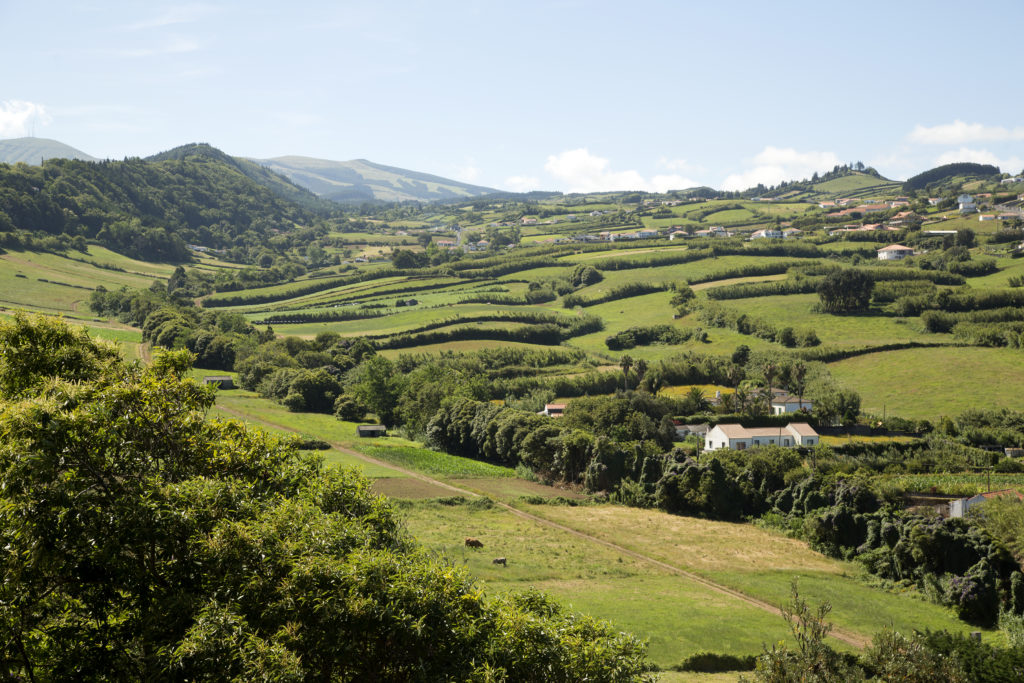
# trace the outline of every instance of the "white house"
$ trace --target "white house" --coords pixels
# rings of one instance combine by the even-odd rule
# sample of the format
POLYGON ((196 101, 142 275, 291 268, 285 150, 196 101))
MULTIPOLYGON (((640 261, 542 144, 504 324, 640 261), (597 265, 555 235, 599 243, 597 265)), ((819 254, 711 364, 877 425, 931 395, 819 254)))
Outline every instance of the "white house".
POLYGON ((762 229, 752 233, 750 239, 759 239, 763 238, 768 239, 783 239, 783 233, 776 229, 762 229))
POLYGON ((914 252, 913 249, 902 245, 894 244, 877 250, 877 256, 878 260, 901 260, 908 256, 912 256, 914 252))
POLYGON ((962 194, 957 199, 959 210, 961 214, 974 212, 976 209, 975 198, 968 194, 962 194))
POLYGON ((771 402, 772 414, 779 415, 803 411, 808 412, 814 409, 812 402, 807 399, 787 394, 782 394, 772 398, 771 402))
POLYGON ((546 404, 543 411, 542 410, 539 414, 550 417, 562 417, 567 406, 567 404, 561 403, 553 403, 551 404, 546 404))
POLYGON ((996 216, 993 214, 979 214, 979 221, 981 222, 992 221, 996 220, 996 216))
POLYGON ((950 517, 964 517, 970 508, 986 501, 1005 496, 1017 498, 1019 500, 1024 500, 1024 496, 1018 491, 1011 489, 997 491, 978 494, 972 497, 954 500, 949 503, 949 513, 950 517))
POLYGON ((782 231, 782 235, 783 239, 792 239, 800 237, 804 233, 800 229, 794 228, 788 228, 782 231))
POLYGON ((712 451, 724 448, 742 450, 753 447, 772 445, 787 447, 814 446, 819 442, 819 436, 815 430, 806 423, 790 423, 784 427, 746 428, 738 424, 720 424, 709 430, 705 438, 704 451, 712 451))

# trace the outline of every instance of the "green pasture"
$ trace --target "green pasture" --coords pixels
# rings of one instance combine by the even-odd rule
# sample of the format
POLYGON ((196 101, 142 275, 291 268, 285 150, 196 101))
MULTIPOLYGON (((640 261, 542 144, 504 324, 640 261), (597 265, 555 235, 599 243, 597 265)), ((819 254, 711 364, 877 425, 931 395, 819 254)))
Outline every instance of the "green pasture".
MULTIPOLYGON (((93 258, 77 252, 69 252, 70 258, 56 254, 41 252, 10 251, 0 255, 0 305, 14 308, 19 307, 53 313, 76 313, 89 316, 87 302, 92 290, 100 284, 110 290, 124 287, 143 289, 151 285, 156 276, 100 268, 84 260, 93 258)), ((112 252, 105 252, 98 261, 114 261, 112 252)), ((142 264, 138 262, 130 262, 122 257, 119 263, 127 265, 142 264)))
POLYGON ((940 347, 891 351, 863 355, 828 364, 831 374, 842 384, 856 391, 862 396, 862 411, 878 415, 886 414, 918 419, 936 419, 942 416, 955 416, 969 409, 989 410, 1003 407, 1021 409, 1021 388, 1024 384, 1024 352, 1014 348, 940 347))
POLYGON ((813 551, 804 543, 749 524, 736 524, 669 515, 658 511, 608 505, 572 507, 549 505, 525 506, 532 513, 700 575, 772 604, 779 605, 788 601, 792 580, 797 579, 801 595, 813 604, 828 600, 832 605, 831 619, 836 625, 869 637, 889 624, 906 633, 916 629, 945 629, 955 632, 966 632, 973 629, 958 620, 952 611, 924 600, 915 593, 894 593, 872 587, 864 570, 856 564, 837 561, 813 551))
POLYGON ((649 563, 618 552, 590 540, 516 516, 506 510, 475 505, 444 505, 431 501, 402 505, 406 526, 422 545, 457 565, 466 567, 490 592, 539 588, 577 611, 610 620, 617 627, 649 639, 651 660, 665 668, 697 651, 706 650, 736 654, 757 654, 765 640, 773 642, 785 638, 788 632, 781 618, 649 563), (466 549, 463 539, 470 536, 481 540, 483 550, 466 549), (493 557, 507 557, 507 567, 492 564, 493 557))
POLYGON ((985 276, 970 278, 967 281, 970 286, 976 288, 1004 288, 1009 286, 1009 280, 1014 277, 1019 277, 1024 276, 1024 259, 1015 259, 1008 257, 1001 257, 996 259, 998 272, 985 276))
POLYGON ((887 195, 899 190, 899 183, 884 181, 869 175, 854 174, 813 185, 813 189, 817 192, 826 194, 843 195, 850 192, 876 188, 881 193, 887 195))
POLYGON ((940 336, 923 332, 920 322, 915 318, 902 318, 877 314, 859 315, 836 315, 812 312, 812 308, 819 300, 817 294, 790 294, 729 300, 722 303, 729 308, 743 312, 754 318, 765 319, 779 327, 791 326, 796 329, 813 328, 824 345, 847 348, 906 342, 953 343, 950 335, 940 336))
POLYGON ((750 209, 727 209, 707 215, 703 218, 703 222, 710 225, 744 223, 754 221, 757 217, 750 209))

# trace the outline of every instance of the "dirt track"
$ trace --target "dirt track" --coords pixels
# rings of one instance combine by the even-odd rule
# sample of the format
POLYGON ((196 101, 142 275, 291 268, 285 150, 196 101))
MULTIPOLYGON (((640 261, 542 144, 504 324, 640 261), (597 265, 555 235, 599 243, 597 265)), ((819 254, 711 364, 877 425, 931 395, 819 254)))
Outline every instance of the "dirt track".
MULTIPOLYGON (((592 535, 518 509, 506 503, 495 501, 495 505, 524 519, 568 533, 585 540, 605 546, 630 557, 647 562, 669 571, 719 593, 727 595, 755 607, 773 614, 781 616, 781 610, 776 606, 715 582, 689 571, 592 535)), ((418 472, 376 459, 336 443, 328 442, 335 449, 375 465, 382 466, 463 495, 474 497, 479 496, 477 492, 449 484, 418 472)), ((869 638, 847 630, 833 627, 830 635, 838 640, 859 649, 865 648, 870 642, 869 638)), ((298 431, 287 426, 251 417, 239 411, 220 406, 220 410, 244 420, 265 425, 289 432, 298 433, 298 431)))

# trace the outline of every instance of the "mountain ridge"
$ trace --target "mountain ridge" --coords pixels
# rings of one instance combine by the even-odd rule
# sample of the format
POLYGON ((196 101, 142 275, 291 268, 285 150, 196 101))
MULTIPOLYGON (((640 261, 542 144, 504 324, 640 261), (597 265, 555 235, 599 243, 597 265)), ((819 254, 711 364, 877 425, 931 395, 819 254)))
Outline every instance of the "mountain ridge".
POLYGON ((22 162, 38 166, 43 159, 60 158, 77 159, 85 161, 99 161, 99 159, 71 146, 59 141, 47 138, 23 137, 0 140, 0 162, 7 163, 17 163, 22 162))

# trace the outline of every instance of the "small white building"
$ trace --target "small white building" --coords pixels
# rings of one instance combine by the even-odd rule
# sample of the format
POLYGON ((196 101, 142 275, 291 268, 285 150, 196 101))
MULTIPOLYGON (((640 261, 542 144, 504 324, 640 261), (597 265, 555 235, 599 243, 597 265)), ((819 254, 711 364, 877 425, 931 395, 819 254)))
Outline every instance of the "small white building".
POLYGON ((783 427, 769 427, 747 428, 737 424, 720 424, 709 430, 705 438, 704 451, 712 451, 724 448, 743 450, 748 448, 772 445, 785 447, 812 446, 818 444, 820 436, 808 423, 791 423, 783 427))
POLYGON ((813 410, 813 403, 807 399, 787 394, 782 394, 772 398, 771 403, 772 413, 775 415, 780 415, 788 413, 805 412, 809 412, 813 410))
POLYGON ((914 249, 902 245, 894 244, 877 250, 877 256, 878 260, 901 260, 914 254, 914 249))
POLYGON ((550 417, 563 417, 567 404, 560 403, 545 404, 544 410, 539 413, 539 414, 550 417))
POLYGON ((783 239, 783 233, 776 229, 762 229, 752 233, 750 239, 783 239))
POLYGON ((1018 490, 1010 489, 978 494, 972 497, 954 500, 949 503, 949 517, 964 517, 970 508, 974 506, 996 498, 1007 496, 1016 498, 1019 500, 1024 500, 1024 496, 1018 490))

